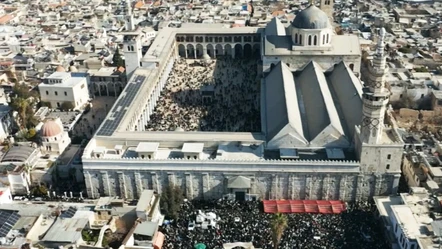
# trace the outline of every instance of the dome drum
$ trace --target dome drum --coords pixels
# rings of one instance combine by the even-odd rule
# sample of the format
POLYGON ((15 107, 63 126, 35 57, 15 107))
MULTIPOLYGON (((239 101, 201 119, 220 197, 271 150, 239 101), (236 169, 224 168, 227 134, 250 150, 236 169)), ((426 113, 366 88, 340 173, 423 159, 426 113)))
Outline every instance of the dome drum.
POLYGON ((293 45, 308 47, 321 47, 326 46, 331 44, 331 38, 333 33, 331 27, 328 16, 320 9, 313 5, 310 5, 309 7, 299 13, 294 19, 291 24, 291 33, 293 45))

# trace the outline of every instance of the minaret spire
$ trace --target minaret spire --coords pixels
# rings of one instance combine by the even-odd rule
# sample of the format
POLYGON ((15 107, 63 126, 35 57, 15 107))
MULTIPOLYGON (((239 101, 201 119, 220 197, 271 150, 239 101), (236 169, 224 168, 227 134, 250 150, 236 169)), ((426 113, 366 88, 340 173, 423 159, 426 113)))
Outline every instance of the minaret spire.
POLYGON ((368 67, 368 73, 367 86, 364 90, 363 97, 363 115, 361 127, 361 142, 368 144, 380 144, 384 125, 384 116, 386 111, 386 107, 389 99, 389 92, 385 87, 385 74, 387 70, 386 63, 386 54, 384 50, 385 46, 385 39, 386 31, 382 27, 379 31, 378 41, 375 54, 372 62, 368 67))
POLYGON ((126 31, 133 31, 135 29, 134 20, 132 12, 131 0, 125 0, 126 2, 125 13, 126 11, 126 22, 125 20, 126 26, 126 31))

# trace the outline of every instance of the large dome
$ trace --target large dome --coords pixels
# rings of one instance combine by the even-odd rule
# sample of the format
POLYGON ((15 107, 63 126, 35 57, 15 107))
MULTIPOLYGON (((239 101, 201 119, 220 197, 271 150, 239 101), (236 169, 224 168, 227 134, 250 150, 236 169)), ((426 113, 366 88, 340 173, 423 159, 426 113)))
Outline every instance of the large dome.
POLYGON ((329 27, 329 18, 325 12, 318 8, 314 5, 311 5, 302 11, 297 15, 296 16, 292 22, 292 26, 299 29, 324 29, 329 27))
POLYGON ((44 137, 53 137, 59 135, 61 132, 62 134, 62 129, 60 125, 55 121, 54 120, 50 120, 45 122, 41 129, 41 136, 44 137))

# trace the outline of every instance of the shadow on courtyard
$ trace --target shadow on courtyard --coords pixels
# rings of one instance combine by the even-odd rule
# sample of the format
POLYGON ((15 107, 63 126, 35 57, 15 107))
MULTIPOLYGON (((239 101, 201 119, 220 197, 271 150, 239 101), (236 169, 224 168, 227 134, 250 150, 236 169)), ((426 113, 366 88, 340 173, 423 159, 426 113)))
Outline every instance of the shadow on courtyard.
POLYGON ((175 69, 172 75, 167 84, 174 84, 165 87, 155 109, 150 122, 147 126, 156 130, 174 130, 178 127, 186 131, 222 131, 245 132, 260 132, 260 81, 257 75, 258 63, 256 58, 244 59, 233 59, 229 57, 223 56, 204 65, 207 61, 196 60, 192 65, 189 60, 186 69, 175 69), (161 127, 155 127, 155 122, 162 122, 161 127), (173 123, 174 127, 168 127, 167 122, 173 123))

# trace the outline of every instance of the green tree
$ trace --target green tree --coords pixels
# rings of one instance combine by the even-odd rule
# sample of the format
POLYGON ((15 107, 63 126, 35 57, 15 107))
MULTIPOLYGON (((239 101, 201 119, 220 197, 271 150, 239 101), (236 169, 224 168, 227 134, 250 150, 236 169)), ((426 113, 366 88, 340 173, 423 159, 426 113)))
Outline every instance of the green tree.
POLYGON ((20 123, 22 127, 31 128, 35 126, 37 122, 34 116, 33 106, 38 96, 35 92, 30 91, 28 86, 24 84, 18 84, 18 83, 14 85, 13 92, 14 93, 11 99, 11 108, 18 113, 18 118, 20 123))
POLYGON ((72 102, 66 101, 62 103, 61 106, 61 110, 66 111, 74 109, 75 107, 72 102))
POLYGON ((28 99, 25 99, 20 97, 16 97, 11 99, 11 106, 14 111, 17 111, 19 120, 22 125, 22 126, 26 126, 27 114, 27 108, 29 104, 27 100, 28 99))
POLYGON ((179 186, 169 185, 165 187, 161 195, 160 202, 161 207, 164 212, 166 217, 170 219, 176 219, 178 218, 178 214, 181 207, 181 205, 184 199, 184 195, 182 190, 179 186))
POLYGON ((28 130, 26 137, 29 141, 30 140, 34 139, 37 133, 36 132, 35 128, 32 128, 28 130))
POLYGON ((275 213, 277 214, 274 214, 271 221, 271 225, 272 239, 274 247, 276 249, 278 248, 280 241, 284 232, 288 225, 288 223, 286 215, 279 213, 275 213))
POLYGON ((50 102, 42 101, 41 100, 40 105, 41 107, 45 107, 52 108, 51 103, 50 102))
POLYGON ((38 186, 36 186, 31 189, 31 193, 35 196, 46 196, 48 192, 48 190, 46 186, 42 185, 38 186))
POLYGON ((118 67, 125 67, 125 61, 123 60, 118 47, 117 48, 113 56, 113 66, 118 67))
POLYGON ((419 68, 415 68, 413 69, 417 72, 429 72, 429 70, 425 67, 420 67, 419 68))

